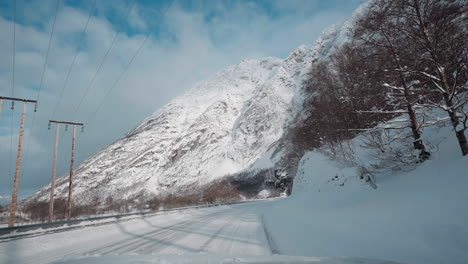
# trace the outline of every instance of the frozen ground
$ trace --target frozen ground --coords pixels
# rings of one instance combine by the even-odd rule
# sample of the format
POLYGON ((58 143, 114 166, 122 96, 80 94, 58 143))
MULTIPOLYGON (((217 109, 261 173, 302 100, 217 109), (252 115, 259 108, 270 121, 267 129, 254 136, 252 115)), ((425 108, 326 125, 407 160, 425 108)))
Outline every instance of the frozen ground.
POLYGON ((282 255, 262 256, 237 256, 237 257, 219 254, 215 255, 199 254, 186 254, 184 255, 171 255, 159 256, 137 255, 111 256, 87 257, 68 259, 57 263, 76 264, 100 264, 104 263, 121 264, 133 263, 142 264, 149 264, 153 263, 168 264, 216 264, 220 263, 225 264, 309 264, 399 264, 394 262, 357 258, 339 258, 309 257, 286 256, 282 255))
POLYGON ((49 230, 45 233, 40 230, 27 232, 28 237, 16 238, 10 238, 6 235, 0 237, 0 263, 49 263, 53 262, 64 263, 336 263, 389 263, 361 259, 292 257, 274 255, 278 250, 274 248, 275 243, 269 232, 265 228, 262 216, 257 212, 257 208, 262 208, 261 204, 272 201, 254 203, 171 212, 166 214, 121 221, 94 226, 80 226, 71 230, 63 230, 57 229, 49 230))
MULTIPOLYGON (((376 175, 378 187, 375 191, 357 177, 357 168, 340 164, 316 151, 307 153, 303 158, 294 183, 293 195, 285 199, 277 200, 262 208, 267 224, 278 247, 283 254, 309 256, 344 256, 386 259, 404 263, 425 264, 468 264, 468 156, 463 157, 453 132, 448 125, 444 127, 431 127, 424 130, 424 137, 432 147, 433 154, 429 160, 409 169, 402 165, 402 170, 379 171, 376 175)), ((360 147, 359 137, 352 141, 356 159, 365 164, 371 163, 367 150, 360 147)))
POLYGON ((389 264, 392 262, 364 260, 366 259, 291 257, 275 255, 279 250, 274 248, 275 242, 271 241, 271 235, 265 228, 262 215, 257 209, 267 206, 271 201, 198 209, 192 209, 165 214, 110 223, 97 226, 86 226, 67 231, 60 230, 50 233, 39 233, 34 236, 31 231, 28 237, 8 240, 7 236, 0 237, 0 263, 163 263, 327 263, 334 264, 357 263, 389 264))
POLYGON ((262 224, 257 215, 245 206, 230 207, 225 206, 207 209, 194 209, 150 217, 141 218, 104 225, 91 227, 85 227, 73 230, 8 241, 0 241, 0 263, 48 263, 67 257, 81 255, 136 254, 160 255, 190 253, 194 254, 213 253, 221 253, 231 255, 268 255, 272 252, 268 246, 262 224))

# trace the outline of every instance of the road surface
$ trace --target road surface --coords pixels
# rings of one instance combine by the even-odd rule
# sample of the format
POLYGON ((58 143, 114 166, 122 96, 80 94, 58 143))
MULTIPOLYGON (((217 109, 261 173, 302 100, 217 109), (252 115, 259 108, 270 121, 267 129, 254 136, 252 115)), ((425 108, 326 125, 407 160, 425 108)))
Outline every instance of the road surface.
POLYGON ((144 217, 96 226, 85 226, 66 231, 49 232, 44 234, 8 240, 0 240, 0 263, 48 263, 64 259, 79 256, 134 254, 152 255, 197 254, 210 254, 262 256, 275 253, 270 246, 271 241, 262 222, 262 218, 247 204, 231 206, 224 206, 171 212, 164 214, 144 217))

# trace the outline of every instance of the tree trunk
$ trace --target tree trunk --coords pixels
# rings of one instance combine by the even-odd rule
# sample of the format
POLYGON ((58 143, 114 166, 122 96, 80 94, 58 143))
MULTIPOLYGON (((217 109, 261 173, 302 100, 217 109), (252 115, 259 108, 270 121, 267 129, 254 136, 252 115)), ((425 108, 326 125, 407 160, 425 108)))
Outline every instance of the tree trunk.
POLYGON ((464 156, 468 154, 468 144, 467 139, 463 131, 456 131, 456 135, 462 152, 462 156, 463 154, 464 156))
MULTIPOLYGON (((439 76, 440 82, 443 92, 443 97, 448 110, 447 112, 449 116, 458 141, 462 152, 464 156, 468 154, 468 145, 466 137, 463 130, 457 130, 458 126, 460 122, 458 116, 457 118, 456 112, 453 108, 453 104, 451 98, 451 94, 450 87, 448 83, 445 68, 441 65, 431 38, 428 32, 427 26, 424 22, 418 0, 413 0, 413 7, 416 13, 418 20, 420 30, 422 34, 425 44, 429 50, 436 70, 439 76)), ((455 95, 455 90, 451 92, 455 95)))
POLYGON ((452 125, 454 130, 462 152, 463 157, 464 156, 468 154, 468 146, 467 139, 464 133, 464 130, 457 130, 459 125, 460 121, 457 115, 456 114, 456 110, 453 109, 453 105, 452 101, 450 97, 450 92, 449 87, 446 76, 445 71, 442 67, 437 67, 438 71, 441 81, 442 88, 443 88, 445 92, 444 95, 444 99, 446 104, 449 109, 448 114, 451 120, 452 125))
POLYGON ((399 77, 403 87, 404 91, 404 95, 405 101, 407 108, 407 112, 410 119, 410 125, 414 139, 413 144, 414 148, 420 151, 419 157, 421 161, 427 160, 431 154, 425 150, 426 149, 422 139, 421 133, 419 129, 419 123, 417 119, 416 113, 413 107, 412 101, 411 99, 410 88, 407 83, 405 78, 402 73, 404 69, 400 63, 400 59, 396 51, 392 42, 383 29, 381 29, 381 33, 382 32, 390 48, 391 53, 396 65, 399 70, 399 77))
POLYGON ((410 118, 411 128, 414 139, 413 145, 415 149, 419 150, 420 151, 419 158, 423 161, 428 159, 430 155, 430 153, 426 151, 424 143, 423 143, 421 134, 418 127, 417 117, 412 105, 408 103, 407 108, 408 114, 410 118))
MULTIPOLYGON (((444 97, 445 103, 449 109, 447 112, 450 118, 452 126, 456 134, 457 139, 463 156, 464 156, 468 154, 468 144, 467 139, 464 133, 464 130, 457 130, 460 122, 458 117, 457 116, 455 111, 453 111, 452 107, 453 105, 450 99, 448 94, 444 94, 444 97)), ((443 87, 445 90, 444 86, 443 87)))

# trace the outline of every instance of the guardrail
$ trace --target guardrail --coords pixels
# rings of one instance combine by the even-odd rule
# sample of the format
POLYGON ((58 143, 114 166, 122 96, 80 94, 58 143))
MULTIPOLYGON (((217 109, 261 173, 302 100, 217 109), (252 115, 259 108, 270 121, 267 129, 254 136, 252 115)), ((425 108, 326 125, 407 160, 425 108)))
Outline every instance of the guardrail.
MULTIPOLYGON (((126 217, 135 216, 141 217, 151 215, 156 215, 162 213, 192 209, 193 209, 222 206, 229 205, 264 201, 276 199, 277 198, 269 198, 265 199, 258 199, 234 202, 215 204, 211 204, 191 206, 167 209, 159 210, 155 211, 137 212, 128 213, 116 215, 100 216, 78 219, 66 220, 48 223, 42 223, 10 227, 0 228, 0 241, 3 240, 32 236, 37 235, 36 233, 19 234, 36 229, 51 229, 66 226, 64 229, 55 230, 51 230, 51 232, 56 231, 63 231, 84 226, 77 224, 84 222, 90 222, 90 224, 85 226, 91 226, 96 225, 107 224, 119 221, 126 217), (116 220, 95 224, 91 222, 108 219, 111 219, 114 218, 116 220), (11 237, 6 235, 11 234, 11 237)), ((124 220, 131 220, 136 218, 130 218, 124 220)), ((49 232, 42 232, 39 234, 45 234, 49 232)))

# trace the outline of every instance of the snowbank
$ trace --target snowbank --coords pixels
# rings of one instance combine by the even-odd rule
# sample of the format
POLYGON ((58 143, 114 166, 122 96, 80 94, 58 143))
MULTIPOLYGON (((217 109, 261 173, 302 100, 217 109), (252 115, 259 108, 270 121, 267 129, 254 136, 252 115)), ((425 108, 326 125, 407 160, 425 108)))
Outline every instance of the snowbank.
POLYGON ((278 247, 281 254, 304 256, 342 256, 384 259, 408 263, 468 263, 468 157, 462 157, 453 133, 448 127, 434 127, 424 133, 437 146, 438 151, 434 153, 429 160, 410 171, 388 171, 377 178, 378 189, 374 190, 360 180, 357 175, 357 168, 343 166, 318 152, 307 153, 301 161, 291 197, 273 202, 262 208, 269 230, 278 247))
POLYGON ((393 262, 355 258, 327 258, 305 257, 275 256, 254 256, 236 257, 219 255, 203 254, 191 254, 187 255, 169 255, 163 256, 141 255, 100 256, 75 257, 71 257, 62 261, 56 262, 54 264, 100 264, 104 263, 123 264, 131 263, 146 264, 154 264, 158 263, 165 264, 193 264, 197 263, 204 264, 261 264, 399 264, 393 262))

